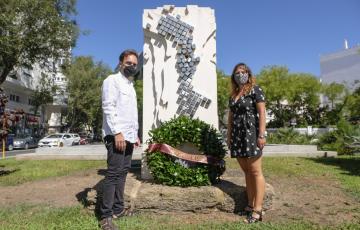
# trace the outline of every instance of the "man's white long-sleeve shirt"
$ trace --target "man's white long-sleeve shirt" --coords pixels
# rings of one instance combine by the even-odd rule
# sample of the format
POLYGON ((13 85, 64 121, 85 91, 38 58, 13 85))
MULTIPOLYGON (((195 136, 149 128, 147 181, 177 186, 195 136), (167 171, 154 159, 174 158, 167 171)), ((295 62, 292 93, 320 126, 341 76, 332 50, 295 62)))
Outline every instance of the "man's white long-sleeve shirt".
POLYGON ((132 82, 130 81, 119 72, 116 74, 110 75, 103 81, 102 90, 102 98, 103 120, 102 132, 104 137, 107 135, 114 135, 120 133, 122 133, 125 139, 126 140, 134 144, 137 140, 138 128, 138 119, 137 106, 136 93, 132 82))

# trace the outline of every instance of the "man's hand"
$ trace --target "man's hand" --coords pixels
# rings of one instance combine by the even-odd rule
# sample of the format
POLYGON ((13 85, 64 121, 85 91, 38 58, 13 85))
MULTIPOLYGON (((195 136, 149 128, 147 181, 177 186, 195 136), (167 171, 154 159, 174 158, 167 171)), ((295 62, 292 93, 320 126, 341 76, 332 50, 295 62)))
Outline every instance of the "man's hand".
POLYGON ((119 151, 125 151, 126 147, 126 143, 124 138, 122 134, 123 133, 119 133, 115 135, 115 148, 119 151))

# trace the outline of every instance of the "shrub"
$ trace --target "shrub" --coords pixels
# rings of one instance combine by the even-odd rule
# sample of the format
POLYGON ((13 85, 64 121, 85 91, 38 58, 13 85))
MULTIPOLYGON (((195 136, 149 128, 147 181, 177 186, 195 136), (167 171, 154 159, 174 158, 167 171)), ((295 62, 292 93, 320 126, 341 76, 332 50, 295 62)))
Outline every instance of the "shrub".
POLYGON ((305 135, 303 135, 297 132, 292 128, 280 128, 274 133, 270 133, 267 138, 268 143, 275 144, 303 144, 303 145, 307 144, 311 144, 311 139, 312 141, 313 136, 305 135))
POLYGON ((216 182, 225 170, 225 162, 222 160, 226 153, 221 135, 217 130, 199 119, 192 119, 185 116, 180 116, 164 123, 158 128, 154 129, 149 132, 150 137, 149 144, 156 143, 166 144, 176 148, 178 146, 184 143, 191 143, 197 147, 203 154, 211 156, 221 160, 222 165, 215 165, 187 162, 170 156, 157 151, 151 153, 147 152, 147 159, 149 168, 156 182, 163 184, 177 186, 195 186, 208 185, 216 182))

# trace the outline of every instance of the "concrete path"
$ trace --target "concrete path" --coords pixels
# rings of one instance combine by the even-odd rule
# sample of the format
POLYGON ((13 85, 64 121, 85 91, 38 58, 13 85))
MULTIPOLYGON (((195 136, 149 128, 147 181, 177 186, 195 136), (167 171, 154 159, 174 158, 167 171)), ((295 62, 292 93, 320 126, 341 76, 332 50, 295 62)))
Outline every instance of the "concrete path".
MULTIPOLYGON (((78 160, 106 160, 106 154, 107 152, 105 146, 102 144, 98 144, 94 145, 85 145, 65 147, 47 147, 37 148, 34 153, 20 154, 16 155, 16 159, 21 160, 44 160, 55 159, 78 160)), ((271 144, 267 144, 264 149, 264 156, 274 157, 277 156, 309 157, 330 157, 337 156, 337 153, 332 151, 318 151, 316 145, 293 145, 271 144)), ((141 161, 142 157, 143 149, 143 145, 139 147, 134 149, 133 160, 141 161)))

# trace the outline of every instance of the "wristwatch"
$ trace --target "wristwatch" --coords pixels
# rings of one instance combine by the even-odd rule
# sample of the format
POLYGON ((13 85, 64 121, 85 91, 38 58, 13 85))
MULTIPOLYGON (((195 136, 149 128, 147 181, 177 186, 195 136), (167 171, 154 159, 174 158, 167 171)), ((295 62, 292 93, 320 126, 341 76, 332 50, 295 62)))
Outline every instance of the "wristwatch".
POLYGON ((267 138, 266 137, 264 134, 263 135, 259 135, 258 138, 263 139, 267 138))

